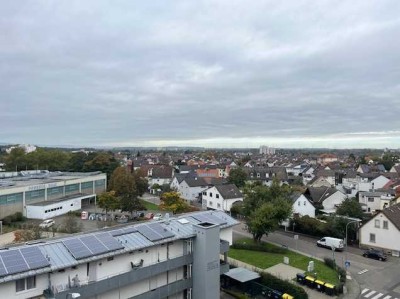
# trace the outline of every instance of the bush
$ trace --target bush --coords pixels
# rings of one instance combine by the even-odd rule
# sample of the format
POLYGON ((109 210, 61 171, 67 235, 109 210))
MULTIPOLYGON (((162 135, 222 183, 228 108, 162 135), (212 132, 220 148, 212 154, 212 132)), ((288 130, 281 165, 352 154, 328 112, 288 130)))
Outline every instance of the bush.
POLYGON ((268 273, 260 273, 261 277, 261 283, 265 285, 270 288, 271 288, 280 292, 289 294, 295 298, 298 299, 308 299, 308 295, 303 288, 296 285, 288 281, 284 280, 282 280, 268 273))
POLYGON ((336 269, 336 265, 335 261, 331 258, 325 257, 324 259, 324 263, 330 268, 332 269, 336 269))
POLYGON ((231 245, 231 248, 238 249, 242 249, 246 250, 257 251, 266 252, 283 254, 288 252, 289 251, 285 248, 282 248, 274 246, 268 246, 268 247, 263 244, 245 243, 233 243, 235 244, 231 245))
POLYGON ((17 212, 13 214, 8 216, 4 217, 2 221, 3 221, 3 225, 10 225, 15 222, 18 222, 25 221, 25 218, 21 212, 17 212))

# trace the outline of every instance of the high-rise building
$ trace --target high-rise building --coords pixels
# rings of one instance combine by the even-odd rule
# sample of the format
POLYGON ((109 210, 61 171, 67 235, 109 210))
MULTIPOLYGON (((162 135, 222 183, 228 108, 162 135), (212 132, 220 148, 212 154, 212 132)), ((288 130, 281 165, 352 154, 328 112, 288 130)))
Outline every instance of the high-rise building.
POLYGON ((269 155, 274 155, 275 153, 275 148, 263 145, 261 146, 260 147, 260 154, 269 155))

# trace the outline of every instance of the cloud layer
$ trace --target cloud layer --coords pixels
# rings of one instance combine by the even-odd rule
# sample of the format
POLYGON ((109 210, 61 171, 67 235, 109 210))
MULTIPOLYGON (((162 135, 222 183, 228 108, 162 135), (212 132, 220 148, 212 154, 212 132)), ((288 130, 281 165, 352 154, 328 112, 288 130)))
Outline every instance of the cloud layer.
POLYGON ((6 0, 0 11, 0 141, 68 145, 158 145, 257 146, 263 143, 277 146, 400 147, 400 119, 398 115, 400 100, 400 1, 252 1, 251 5, 244 1, 146 1, 26 1, 22 2, 6 0))

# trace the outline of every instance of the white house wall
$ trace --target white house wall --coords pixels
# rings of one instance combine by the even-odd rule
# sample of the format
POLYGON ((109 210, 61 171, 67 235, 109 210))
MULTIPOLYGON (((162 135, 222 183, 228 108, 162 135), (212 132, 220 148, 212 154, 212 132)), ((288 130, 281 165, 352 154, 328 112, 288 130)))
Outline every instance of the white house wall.
POLYGON ((306 216, 306 215, 310 217, 315 218, 315 208, 308 200, 304 195, 301 195, 293 204, 293 214, 298 214, 301 216, 306 216))
POLYGON ((362 226, 360 230, 360 244, 369 248, 382 248, 388 250, 393 250, 400 251, 400 233, 398 229, 390 222, 386 216, 381 213, 380 214, 362 226), (388 221, 388 229, 383 229, 383 220, 388 221), (375 242, 370 242, 370 233, 375 234, 375 242), (375 220, 380 220, 380 228, 375 228, 375 220))
POLYGON ((76 211, 81 209, 81 205, 82 198, 74 198, 67 200, 49 204, 47 205, 26 205, 26 217, 30 219, 47 219, 66 214, 70 211, 76 211))
POLYGON ((338 191, 337 191, 326 199, 324 200, 322 204, 325 210, 335 210, 337 205, 339 205, 345 200, 347 196, 344 194, 338 191))

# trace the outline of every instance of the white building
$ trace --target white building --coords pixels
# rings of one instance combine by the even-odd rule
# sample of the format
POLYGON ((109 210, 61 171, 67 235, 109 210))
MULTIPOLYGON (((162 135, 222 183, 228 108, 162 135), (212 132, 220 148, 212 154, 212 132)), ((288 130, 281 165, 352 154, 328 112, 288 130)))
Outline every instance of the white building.
POLYGON ((378 248, 386 250, 391 251, 393 255, 399 256, 400 248, 400 204, 397 204, 385 209, 378 213, 371 219, 360 228, 360 245, 364 247, 371 248, 378 248))
POLYGON ((12 146, 6 149, 6 151, 8 154, 11 153, 12 150, 19 147, 20 148, 24 149, 25 153, 30 153, 36 151, 37 147, 33 145, 26 144, 22 144, 17 146, 12 146))
POLYGON ((53 216, 63 214, 77 209, 78 205, 72 205, 74 200, 84 201, 86 203, 94 202, 97 195, 106 190, 106 174, 99 172, 82 173, 60 172, 51 172, 40 170, 35 170, 31 171, 11 172, 0 172, 0 219, 20 211, 24 216, 28 216, 28 210, 35 210, 34 214, 36 219, 38 206, 44 211, 48 211, 45 218, 50 218, 53 216), (53 206, 56 201, 57 207, 53 206))
POLYGON ((373 213, 378 210, 381 210, 389 206, 392 200, 395 198, 394 191, 386 190, 388 191, 377 191, 363 192, 359 192, 359 203, 360 203, 362 207, 364 212, 369 213, 373 213))
POLYGON ((293 215, 300 216, 300 217, 304 216, 308 216, 312 218, 315 218, 315 208, 311 201, 302 194, 296 194, 292 197, 293 201, 292 209, 293 211, 293 215))
POLYGON ((275 148, 263 145, 261 147, 260 145, 260 149, 259 153, 261 154, 268 155, 274 155, 275 153, 275 148))
POLYGON ((81 298, 113 299, 118 298, 170 298, 174 299, 187 298, 199 299, 208 298, 219 298, 220 286, 220 275, 228 271, 227 253, 232 242, 232 228, 239 222, 222 212, 215 211, 193 213, 159 222, 143 223, 55 239, 49 239, 29 245, 25 244, 0 250, 0 287, 1 297, 9 299, 38 298, 48 298, 63 299, 71 297, 72 292, 81 298))
POLYGON ((208 188, 208 184, 206 182, 203 178, 193 177, 195 178, 186 178, 179 184, 178 191, 183 199, 184 199, 190 202, 195 201, 200 199, 203 191, 208 188))
POLYGON ((203 191, 202 195, 203 207, 209 209, 225 211, 230 211, 232 206, 236 202, 243 202, 243 196, 239 189, 233 184, 227 184, 225 185, 217 185, 203 191))

